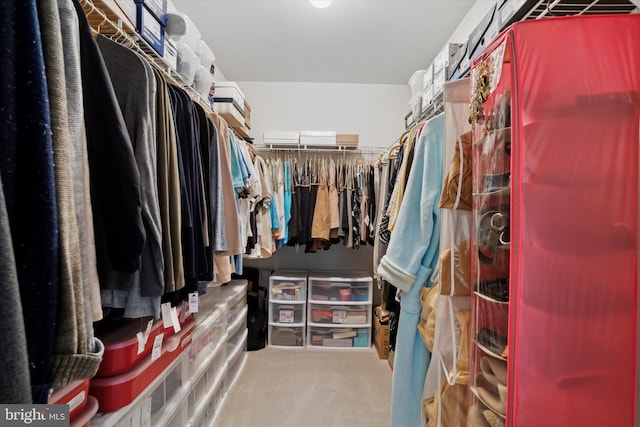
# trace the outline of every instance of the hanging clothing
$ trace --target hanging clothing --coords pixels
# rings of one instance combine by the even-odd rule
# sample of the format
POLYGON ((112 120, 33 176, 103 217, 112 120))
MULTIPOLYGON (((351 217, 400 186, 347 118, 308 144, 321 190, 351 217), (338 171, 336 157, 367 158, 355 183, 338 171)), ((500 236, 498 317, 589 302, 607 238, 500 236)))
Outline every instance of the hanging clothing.
POLYGON ((318 239, 328 242, 331 228, 331 216, 328 185, 328 172, 323 164, 319 169, 318 178, 318 182, 315 186, 316 196, 316 202, 314 208, 311 235, 312 239, 318 239))
POLYGON ((292 217, 292 188, 293 190, 291 171, 291 165, 289 161, 285 161, 283 166, 284 174, 284 189, 283 206, 284 210, 283 241, 283 245, 286 245, 288 243, 289 235, 289 224, 292 217))
MULTIPOLYGON (((25 321, 23 312, 13 247, 1 178, 0 179, 0 283, 3 297, 0 303, 0 315, 3 321, 0 327, 0 339, 9 351, 0 352, 0 400, 1 404, 30 404, 32 400, 29 373, 29 359, 27 353, 27 345, 25 327, 25 321)), ((4 36, 0 28, 0 39, 4 36)))
POLYGON ((78 233, 82 281, 85 297, 84 307, 88 346, 88 351, 95 351, 92 346, 93 338, 93 322, 101 320, 103 316, 100 295, 100 286, 98 277, 94 228, 90 189, 89 166, 84 119, 84 102, 82 94, 82 82, 80 66, 80 42, 79 21, 72 0, 57 0, 63 48, 67 114, 71 156, 75 161, 71 162, 74 200, 78 227, 78 233))
POLYGON ((181 225, 182 221, 177 148, 175 124, 173 118, 167 84, 160 72, 154 71, 157 85, 157 135, 158 187, 159 204, 162 227, 162 244, 164 259, 164 266, 165 292, 173 292, 185 287, 182 247, 182 234, 181 225))
POLYGON ((58 219, 58 301, 54 348, 54 352, 51 362, 51 376, 50 383, 53 388, 61 388, 76 380, 84 380, 94 376, 102 359, 104 348, 101 342, 92 336, 90 342, 87 337, 87 326, 85 314, 85 289, 82 282, 82 266, 80 260, 80 243, 74 193, 72 164, 81 161, 80 157, 75 158, 71 157, 71 144, 69 130, 62 38, 57 0, 43 0, 38 3, 38 16, 40 22, 52 127, 52 143, 54 158, 54 173, 58 219), (87 349, 98 350, 90 353, 87 349))
POLYGON ((140 259, 145 242, 145 231, 142 219, 142 210, 140 178, 134 155, 133 148, 102 54, 92 33, 83 9, 77 0, 73 2, 79 23, 80 35, 80 53, 84 115, 86 133, 94 227, 97 265, 101 288, 116 271, 132 273, 140 268, 140 259))
POLYGON ((237 195, 234 190, 233 178, 231 168, 231 150, 229 136, 229 128, 227 124, 221 117, 216 114, 209 114, 210 118, 216 127, 218 136, 222 177, 223 199, 225 226, 227 234, 227 242, 228 250, 223 254, 230 255, 236 255, 241 254, 243 250, 240 239, 239 224, 236 201, 237 195))
POLYGON ((140 178, 143 223, 146 235, 140 270, 134 274, 140 274, 140 279, 129 276, 120 275, 116 280, 102 282, 102 287, 108 289, 131 290, 133 280, 140 280, 141 296, 160 297, 164 291, 164 262, 161 245, 162 237, 157 185, 157 161, 155 101, 156 97, 156 83, 151 67, 135 53, 103 36, 98 36, 97 41, 104 58, 129 134, 133 147, 140 178))
POLYGON ((329 165, 329 199, 330 221, 330 240, 335 244, 338 240, 338 230, 340 226, 340 210, 339 195, 337 185, 337 166, 332 158, 329 165))
POLYGON ((422 394, 430 357, 417 329, 421 311, 420 293, 422 288, 432 286, 431 277, 436 268, 439 254, 440 224, 440 210, 438 204, 441 193, 443 177, 444 125, 444 114, 440 114, 426 123, 416 147, 413 166, 407 181, 406 193, 399 211, 396 227, 392 234, 387 253, 382 259, 378 268, 378 274, 402 290, 401 311, 399 322, 392 382, 392 427, 422 426, 422 394))
POLYGON ((49 391, 50 364, 53 351, 57 304, 58 272, 58 228, 50 119, 42 44, 35 0, 17 2, 3 2, 0 6, 0 48, 7 53, 0 68, 0 108, 4 111, 0 128, 0 172, 13 245, 23 310, 28 350, 32 398, 34 403, 46 403, 49 391))

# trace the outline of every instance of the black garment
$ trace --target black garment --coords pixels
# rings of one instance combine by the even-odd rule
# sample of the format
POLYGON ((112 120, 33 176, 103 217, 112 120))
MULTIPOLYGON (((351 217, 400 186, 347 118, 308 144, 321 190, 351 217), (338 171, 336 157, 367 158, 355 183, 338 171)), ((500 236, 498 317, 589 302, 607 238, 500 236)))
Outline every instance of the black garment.
POLYGON ((140 295, 144 297, 160 297, 164 292, 164 260, 162 248, 162 231, 158 192, 157 172, 156 85, 155 76, 152 69, 138 54, 103 36, 98 36, 97 41, 105 62, 128 131, 140 177, 140 194, 142 206, 142 218, 146 234, 146 238, 142 254, 140 272, 135 275, 121 275, 109 281, 101 281, 101 287, 109 289, 119 289, 129 291, 134 287, 135 281, 140 280, 140 295))
POLYGON ((215 194, 211 194, 216 187, 217 172, 216 163, 212 168, 212 160, 217 163, 217 139, 215 133, 215 128, 211 122, 207 117, 202 107, 196 104, 195 109, 198 120, 199 128, 199 142, 204 190, 204 207, 206 211, 208 238, 210 244, 204 247, 204 258, 201 264, 201 268, 199 280, 204 281, 212 281, 214 278, 214 254, 213 256, 216 233, 220 231, 216 229, 215 218, 215 206, 213 205, 216 201, 215 194))
POLYGON ((141 255, 146 237, 142 220, 140 177, 135 160, 131 141, 108 74, 102 55, 92 34, 84 12, 78 1, 74 0, 74 5, 78 14, 80 30, 80 49, 85 122, 90 176, 91 195, 98 271, 101 283, 106 280, 113 270, 130 273, 139 269, 141 255))
POLYGON ((168 91, 170 98, 176 136, 177 151, 181 202, 181 223, 183 254, 183 262, 185 281, 185 286, 189 277, 192 283, 196 278, 196 272, 194 250, 193 222, 194 222, 191 205, 191 198, 187 188, 186 168, 181 147, 182 141, 188 138, 187 129, 182 108, 182 100, 178 93, 182 91, 174 86, 168 84, 168 91))
MULTIPOLYGON (((58 264, 57 217, 48 95, 39 25, 35 0, 20 1, 0 2, 0 51, 3 55, 0 76, 0 170, 13 246, 24 319, 29 364, 32 400, 36 403, 47 402, 57 310, 58 264)), ((24 384, 25 377, 17 382, 24 384)), ((30 397, 21 396, 22 401, 30 397)))
MULTIPOLYGON (((300 187, 297 185, 292 185, 292 191, 291 208, 290 213, 291 217, 288 226, 288 237, 287 246, 294 246, 298 244, 299 240, 299 235, 301 228, 300 198, 300 187)), ((292 167, 292 174, 294 178, 294 183, 298 182, 297 169, 296 167, 292 167)))
POLYGON ((206 255, 203 233, 203 225, 205 218, 205 202, 202 189, 202 182, 203 178, 201 153, 197 130, 199 130, 194 104, 182 89, 169 85, 169 90, 176 121, 176 138, 178 145, 179 169, 181 165, 182 230, 183 253, 185 277, 185 292, 189 293, 198 290, 198 277, 207 270, 206 255))
POLYGON ((361 240, 360 231, 360 226, 362 214, 361 209, 362 193, 360 187, 358 186, 358 182, 357 177, 354 181, 354 189, 351 194, 352 200, 351 208, 352 206, 351 216, 352 214, 352 238, 353 242, 352 249, 359 249, 361 240))
POLYGON ((369 223, 367 226, 367 243, 373 246, 375 241, 375 228, 377 212, 377 208, 375 196, 375 187, 374 168, 377 166, 373 166, 369 168, 369 172, 367 176, 368 182, 368 211, 369 223))
POLYGON ((312 231, 313 221, 313 216, 315 211, 316 199, 317 201, 318 185, 311 185, 309 188, 308 214, 304 217, 303 216, 303 221, 306 221, 305 236, 305 253, 315 252, 318 249, 313 247, 312 231))
POLYGON ((340 193, 340 197, 342 201, 341 205, 342 209, 340 213, 341 221, 341 227, 343 231, 344 235, 344 240, 343 242, 346 246, 349 234, 349 222, 348 217, 349 219, 350 212, 348 212, 348 206, 347 202, 348 192, 345 188, 340 193))
POLYGON ((311 231, 311 224, 312 210, 310 210, 310 205, 311 191, 309 186, 300 185, 296 187, 296 192, 299 193, 299 203, 300 229, 298 235, 298 244, 305 245, 309 242, 311 231))

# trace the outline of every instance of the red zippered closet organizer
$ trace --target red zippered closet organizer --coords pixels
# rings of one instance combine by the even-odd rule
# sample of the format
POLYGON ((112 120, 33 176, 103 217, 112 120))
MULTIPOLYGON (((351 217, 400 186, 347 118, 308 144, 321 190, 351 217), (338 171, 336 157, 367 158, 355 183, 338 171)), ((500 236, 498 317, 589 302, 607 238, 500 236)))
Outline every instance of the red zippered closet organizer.
MULTIPOLYGON (((488 61, 500 61, 493 69, 492 91, 482 104, 487 119, 499 106, 499 98, 507 93, 511 102, 510 154, 504 167, 510 168, 509 205, 510 244, 500 248, 509 258, 509 303, 496 304, 473 293, 473 341, 471 348, 470 386, 481 369, 479 360, 488 353, 477 345, 478 331, 487 326, 508 337, 506 412, 506 426, 633 426, 636 420, 638 320, 638 175, 640 132, 640 15, 612 15, 553 18, 515 23, 498 36, 472 64, 472 80, 488 61), (504 55, 495 55, 504 47, 504 55)), ((500 159, 487 160, 495 146, 474 150, 474 193, 482 193, 487 174, 502 173, 500 159)), ((481 146, 491 132, 488 128, 491 119, 474 125, 474 145, 481 146)), ((478 240, 481 211, 489 198, 474 197, 474 231, 478 240)), ((486 267, 473 255, 473 275, 479 283, 486 267)), ((478 393, 471 393, 471 403, 478 402, 478 393)))

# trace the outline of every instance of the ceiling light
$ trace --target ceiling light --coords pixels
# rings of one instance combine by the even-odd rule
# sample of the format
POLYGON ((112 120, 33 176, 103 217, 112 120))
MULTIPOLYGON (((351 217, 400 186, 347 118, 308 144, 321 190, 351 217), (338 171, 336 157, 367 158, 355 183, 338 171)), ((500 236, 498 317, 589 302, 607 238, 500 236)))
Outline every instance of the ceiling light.
POLYGON ((325 8, 329 6, 333 3, 333 0, 309 0, 312 5, 317 8, 321 8, 319 9, 325 8))

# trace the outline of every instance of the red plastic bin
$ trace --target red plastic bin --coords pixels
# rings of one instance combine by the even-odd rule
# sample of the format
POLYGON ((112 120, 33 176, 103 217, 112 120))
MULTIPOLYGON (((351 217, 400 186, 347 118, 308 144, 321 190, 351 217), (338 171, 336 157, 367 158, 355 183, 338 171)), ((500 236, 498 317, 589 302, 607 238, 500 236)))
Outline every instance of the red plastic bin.
MULTIPOLYGON (((175 333, 173 327, 165 328, 161 319, 154 322, 152 329, 142 351, 138 354, 138 340, 136 334, 139 332, 145 332, 148 321, 152 318, 144 318, 142 319, 133 319, 121 324, 117 327, 106 333, 100 334, 96 334, 105 345, 105 350, 102 361, 96 374, 96 377, 112 377, 131 370, 147 356, 151 354, 153 345, 155 339, 160 333, 164 333, 164 340, 175 333)), ((189 314, 180 322, 183 327, 193 316, 189 314)), ((188 308, 188 303, 184 305, 188 308)), ((180 311, 180 305, 177 310, 180 311)))
POLYGON ((85 380, 80 380, 72 382, 64 388, 58 389, 53 392, 48 401, 49 404, 65 404, 69 405, 69 416, 71 421, 80 413, 81 413, 87 404, 90 379, 85 380))
POLYGON ((117 376, 106 378, 95 378, 91 380, 90 389, 90 394, 98 399, 100 412, 113 412, 129 404, 149 386, 157 377, 162 375, 163 371, 190 345, 195 324, 192 320, 183 327, 181 331, 165 340, 162 345, 161 356, 152 362, 150 354, 133 369, 117 376))

